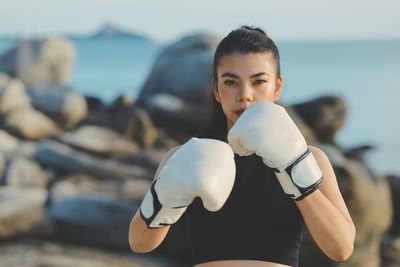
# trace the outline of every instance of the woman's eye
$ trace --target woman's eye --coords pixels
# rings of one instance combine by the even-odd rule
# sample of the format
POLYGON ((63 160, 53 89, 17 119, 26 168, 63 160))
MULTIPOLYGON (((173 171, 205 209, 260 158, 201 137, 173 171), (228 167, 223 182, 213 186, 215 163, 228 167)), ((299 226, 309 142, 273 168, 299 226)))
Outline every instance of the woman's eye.
POLYGON ((260 85, 267 82, 268 81, 262 80, 256 80, 255 83, 255 85, 260 85))
POLYGON ((226 80, 225 79, 224 84, 229 86, 236 85, 236 81, 232 80, 226 80))

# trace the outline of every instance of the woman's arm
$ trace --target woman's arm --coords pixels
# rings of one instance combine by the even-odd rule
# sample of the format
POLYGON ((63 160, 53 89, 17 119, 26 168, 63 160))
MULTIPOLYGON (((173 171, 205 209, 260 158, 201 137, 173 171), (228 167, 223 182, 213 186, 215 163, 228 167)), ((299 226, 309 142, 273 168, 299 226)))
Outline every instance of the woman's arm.
POLYGON ((303 199, 295 202, 301 212, 308 229, 314 240, 323 252, 332 259, 336 261, 343 261, 350 257, 353 251, 355 236, 356 232, 355 227, 339 189, 335 174, 331 164, 329 160, 323 151, 315 147, 309 146, 324 176, 324 179, 320 188, 303 199))
MULTIPOLYGON (((136 253, 146 253, 151 251, 158 247, 168 233, 170 226, 166 226, 161 228, 153 229, 148 228, 146 224, 143 220, 140 215, 139 209, 134 216, 130 224, 129 231, 129 243, 132 251, 136 253)), ((178 146, 168 151, 158 168, 154 177, 157 177, 162 168, 175 151, 180 147, 178 146)))

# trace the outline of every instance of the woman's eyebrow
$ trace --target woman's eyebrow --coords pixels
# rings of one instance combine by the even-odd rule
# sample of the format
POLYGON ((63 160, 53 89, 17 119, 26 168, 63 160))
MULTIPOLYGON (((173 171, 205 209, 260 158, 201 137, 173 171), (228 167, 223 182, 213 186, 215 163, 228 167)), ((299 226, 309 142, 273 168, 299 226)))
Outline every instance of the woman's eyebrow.
POLYGON ((226 72, 222 74, 221 77, 228 77, 235 78, 239 78, 239 76, 230 72, 226 72))
POLYGON ((260 72, 255 74, 254 74, 250 76, 252 78, 264 75, 270 76, 271 75, 265 72, 260 72))
MULTIPOLYGON (((226 72, 222 74, 221 77, 228 77, 235 78, 239 78, 239 76, 233 73, 229 72, 226 72)), ((264 75, 271 76, 268 73, 264 72, 261 72, 254 74, 250 76, 252 78, 264 75)))

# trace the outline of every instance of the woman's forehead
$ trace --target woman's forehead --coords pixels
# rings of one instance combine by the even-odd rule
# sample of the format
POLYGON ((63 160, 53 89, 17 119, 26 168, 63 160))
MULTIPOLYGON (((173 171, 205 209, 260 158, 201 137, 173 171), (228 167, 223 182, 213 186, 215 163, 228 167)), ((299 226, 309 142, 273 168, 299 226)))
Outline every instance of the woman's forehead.
POLYGON ((250 53, 244 54, 236 53, 228 55, 222 57, 218 65, 218 75, 221 76, 226 73, 233 74, 237 76, 252 76, 256 74, 263 73, 267 75, 272 75, 276 71, 273 57, 272 57, 271 53, 265 52, 267 53, 250 53))

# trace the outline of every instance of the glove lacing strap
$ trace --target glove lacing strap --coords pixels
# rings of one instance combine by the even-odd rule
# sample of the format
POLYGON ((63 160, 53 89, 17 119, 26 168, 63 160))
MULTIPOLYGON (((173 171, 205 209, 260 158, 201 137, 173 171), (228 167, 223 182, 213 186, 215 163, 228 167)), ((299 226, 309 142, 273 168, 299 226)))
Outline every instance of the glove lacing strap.
MULTIPOLYGON (((307 196, 319 188, 323 180, 323 176, 321 172, 321 175, 315 182, 308 186, 304 187, 295 182, 295 181, 292 176, 292 172, 293 168, 309 156, 313 157, 309 148, 307 148, 307 150, 298 158, 291 164, 287 167, 285 169, 273 168, 273 169, 277 176, 286 176, 297 189, 299 191, 297 195, 293 192, 287 192, 285 189, 285 193, 291 198, 295 200, 300 200, 307 196)), ((310 175, 312 174, 310 171, 310 175)), ((316 161, 315 164, 317 164, 316 161)))

